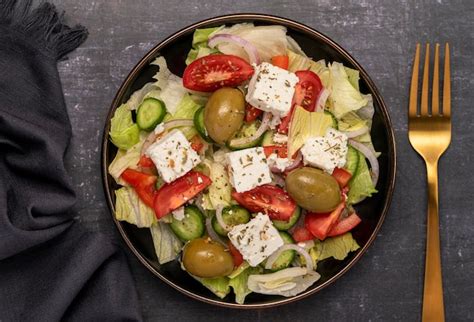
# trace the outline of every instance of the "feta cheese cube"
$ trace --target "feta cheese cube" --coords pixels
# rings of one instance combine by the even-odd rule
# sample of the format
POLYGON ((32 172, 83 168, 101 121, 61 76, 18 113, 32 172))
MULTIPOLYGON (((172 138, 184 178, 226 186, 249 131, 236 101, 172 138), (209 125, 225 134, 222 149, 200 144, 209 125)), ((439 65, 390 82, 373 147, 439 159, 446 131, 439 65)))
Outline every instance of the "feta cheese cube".
POLYGON ((315 167, 317 167, 325 171, 331 175, 335 167, 342 167, 346 164, 347 144, 348 137, 341 132, 331 128, 329 128, 324 137, 311 137, 307 139, 301 150, 303 156, 304 164, 309 164, 315 167))
POLYGON ((275 133, 273 137, 273 141, 278 144, 286 144, 288 141, 288 136, 284 134, 276 133, 275 133))
POLYGON ((251 105, 264 111, 270 112, 275 115, 281 117, 286 116, 290 110, 293 97, 298 78, 295 74, 265 62, 255 67, 255 71, 250 81, 247 94, 246 99, 251 105))
POLYGON ((244 260, 248 262, 250 266, 254 267, 258 265, 284 244, 284 243, 277 230, 273 225, 268 215, 258 213, 257 216, 247 223, 234 226, 228 234, 229 239, 242 255, 244 260))
POLYGON ((252 189, 258 186, 269 183, 272 181, 269 167, 262 147, 255 148, 250 148, 227 153, 227 159, 229 164, 230 182, 237 192, 244 192, 252 189))
POLYGON ((275 153, 271 153, 267 159, 268 163, 271 168, 275 168, 282 172, 294 162, 288 158, 281 158, 275 153))
POLYGON ((158 141, 150 146, 146 151, 146 155, 150 157, 154 163, 160 175, 165 182, 169 183, 182 176, 188 172, 201 161, 199 156, 191 147, 189 142, 181 131, 177 130, 173 130, 158 141))

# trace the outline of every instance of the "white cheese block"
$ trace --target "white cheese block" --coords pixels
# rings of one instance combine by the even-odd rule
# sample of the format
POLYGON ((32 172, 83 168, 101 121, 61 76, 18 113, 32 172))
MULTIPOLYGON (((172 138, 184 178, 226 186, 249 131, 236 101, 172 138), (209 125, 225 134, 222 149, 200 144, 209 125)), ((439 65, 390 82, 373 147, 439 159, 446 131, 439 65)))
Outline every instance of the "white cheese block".
POLYGON ((154 163, 160 175, 166 183, 170 183, 188 172, 200 162, 200 157, 191 147, 189 142, 181 131, 177 130, 173 130, 158 141, 150 146, 146 151, 146 155, 150 157, 154 163))
POLYGON ((229 172, 230 182, 237 192, 244 192, 252 189, 258 186, 272 182, 270 169, 262 147, 258 147, 256 148, 250 148, 227 153, 227 158, 229 166, 229 172))
POLYGON ((304 163, 321 169, 330 174, 332 174, 335 167, 342 167, 346 164, 347 146, 347 136, 341 132, 331 128, 329 128, 324 137, 311 137, 307 139, 301 150, 303 157, 304 163))
POLYGON ((249 83, 246 100, 253 106, 264 111, 270 112, 275 115, 281 117, 286 116, 290 110, 293 97, 295 91, 295 87, 298 81, 298 77, 293 73, 265 62, 255 67, 255 71, 249 83))
POLYGON ((244 260, 248 262, 250 266, 254 267, 258 265, 284 244, 284 243, 277 230, 273 225, 268 215, 258 213, 258 215, 246 224, 236 225, 232 229, 228 234, 229 239, 242 255, 244 260))

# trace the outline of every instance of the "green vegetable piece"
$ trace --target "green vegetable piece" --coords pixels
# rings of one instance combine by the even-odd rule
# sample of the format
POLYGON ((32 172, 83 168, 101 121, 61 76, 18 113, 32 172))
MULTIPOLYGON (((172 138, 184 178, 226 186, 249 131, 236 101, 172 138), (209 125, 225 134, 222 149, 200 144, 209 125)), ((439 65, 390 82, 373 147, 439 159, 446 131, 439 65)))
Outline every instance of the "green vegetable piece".
MULTIPOLYGON (((296 254, 297 253, 293 250, 287 250, 282 253, 279 256, 273 264, 271 268, 271 271, 276 271, 289 267, 289 266, 293 260, 296 254)), ((294 241, 290 234, 287 233, 287 232, 281 231, 279 233, 284 242, 284 244, 294 244, 294 241)))
POLYGON ((206 141, 210 143, 213 143, 213 141, 209 136, 204 123, 204 106, 196 111, 193 121, 194 121, 194 125, 200 136, 206 141))
POLYGON ((301 211, 300 207, 297 206, 295 210, 288 221, 280 220, 272 220, 273 224, 278 230, 282 231, 287 230, 294 226, 300 217, 301 211))
POLYGON ((359 160, 355 176, 352 177, 349 183, 349 189, 347 201, 348 204, 355 204, 370 196, 377 191, 373 185, 372 179, 370 173, 367 163, 363 154, 359 152, 359 160))
POLYGON ((346 159, 346 164, 343 169, 345 169, 352 174, 353 177, 354 175, 355 177, 359 162, 359 152, 351 146, 348 146, 348 149, 346 159))
POLYGON ((137 112, 137 124, 139 128, 146 131, 150 131, 154 129, 158 124, 162 122, 166 112, 165 104, 160 100, 153 98, 147 98, 139 105, 137 112))
POLYGON ((126 150, 130 148, 134 145, 139 142, 139 133, 140 131, 137 125, 133 122, 132 117, 132 113, 129 109, 128 105, 123 104, 115 110, 114 116, 111 120, 111 125, 109 134, 111 139, 112 143, 119 148, 126 150))
POLYGON ((259 122, 258 120, 251 123, 244 123, 243 125, 238 132, 234 135, 232 139, 230 139, 227 145, 229 149, 234 150, 238 150, 255 147, 261 144, 264 134, 263 134, 259 137, 245 144, 231 144, 233 138, 234 139, 248 137, 250 137, 254 135, 257 131, 260 126, 260 120, 259 122))
MULTIPOLYGON (((224 221, 228 226, 232 227, 239 224, 247 224, 250 220, 250 214, 248 210, 243 207, 236 205, 225 207, 222 211, 222 217, 224 221)), ((215 231, 220 235, 226 237, 228 232, 222 228, 218 222, 216 217, 214 216, 212 220, 212 224, 215 231)))
POLYGON ((204 233, 204 219, 203 215, 199 209, 196 206, 191 205, 185 206, 184 213, 184 219, 178 221, 174 216, 170 225, 173 232, 183 241, 187 241, 201 237, 204 233))
POLYGON ((262 146, 270 146, 275 145, 275 143, 273 139, 274 133, 274 131, 270 130, 268 130, 264 133, 262 141, 262 146))

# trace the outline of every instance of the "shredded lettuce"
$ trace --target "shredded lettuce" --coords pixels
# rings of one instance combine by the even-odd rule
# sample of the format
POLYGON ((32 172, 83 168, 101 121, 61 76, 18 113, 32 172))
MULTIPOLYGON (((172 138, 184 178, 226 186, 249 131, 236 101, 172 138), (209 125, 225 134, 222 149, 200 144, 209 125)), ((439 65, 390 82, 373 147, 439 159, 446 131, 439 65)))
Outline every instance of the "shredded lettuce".
POLYGON ((291 123, 290 124, 288 139, 288 151, 289 155, 292 155, 301 148, 308 138, 318 136, 324 136, 327 130, 332 124, 332 117, 322 112, 309 112, 300 106, 296 106, 291 123))
POLYGON ((153 210, 142 202, 133 188, 129 187, 123 187, 115 191, 116 198, 115 209, 115 216, 117 220, 121 221, 125 221, 131 224, 133 224, 140 228, 146 227, 148 228, 157 222, 157 220, 153 210))
POLYGON ((352 86, 358 91, 360 91, 359 86, 359 78, 360 80, 359 72, 358 70, 352 69, 344 66, 345 71, 348 77, 348 79, 352 86))
MULTIPOLYGON (((202 106, 194 101, 189 93, 185 93, 179 103, 176 107, 176 110, 174 114, 167 114, 164 119, 165 123, 166 122, 176 119, 193 119, 195 112, 202 106)), ((193 136, 197 134, 197 130, 193 127, 182 127, 178 129, 180 129, 189 141, 193 136)))
MULTIPOLYGON (((211 36, 218 34, 230 34, 238 36, 250 42, 255 46, 260 57, 263 62, 270 62, 273 56, 282 55, 286 55, 288 46, 288 41, 286 35, 286 28, 280 25, 256 26, 252 23, 242 23, 226 27, 214 32, 211 36)), ((238 56, 248 61, 249 59, 247 54, 242 47, 233 43, 222 43, 217 45, 218 50, 225 54, 229 54, 238 56)))
POLYGON ((167 66, 165 58, 159 55, 151 64, 159 66, 159 70, 153 77, 156 81, 155 86, 161 89, 160 98, 165 104, 167 111, 172 114, 175 114, 181 101, 183 97, 188 91, 183 87, 181 78, 171 73, 167 66))
POLYGON ((232 189, 227 172, 223 164, 218 162, 213 161, 205 158, 204 163, 210 171, 210 177, 212 181, 211 185, 208 188, 208 192, 203 194, 203 205, 202 205, 205 210, 215 210, 218 205, 229 206, 232 202, 232 189))
POLYGON ((350 232, 349 232, 342 235, 325 239, 324 241, 315 240, 315 244, 313 248, 310 249, 309 253, 314 261, 314 266, 318 262, 328 258, 332 257, 338 260, 344 260, 350 252, 355 251, 360 248, 350 232))
POLYGON ((171 230, 168 224, 159 221, 151 226, 150 230, 155 250, 159 263, 162 264, 175 260, 181 251, 183 244, 178 238, 171 230))
MULTIPOLYGON (((325 60, 320 60, 315 62, 315 61, 308 57, 301 55, 290 50, 288 50, 287 53, 289 57, 289 66, 288 71, 295 72, 299 70, 310 70, 317 74, 323 82, 323 75, 328 72, 328 67, 327 69, 325 60)), ((325 85, 324 81, 322 85, 325 85)))
POLYGON ((140 135, 139 140, 136 144, 127 150, 119 149, 116 155, 113 160, 110 164, 108 168, 109 173, 115 180, 118 184, 123 185, 127 185, 120 177, 123 172, 126 168, 136 169, 139 161, 141 149, 147 135, 140 135))
POLYGON ((160 98, 161 91, 159 89, 154 83, 147 83, 140 89, 134 92, 130 97, 126 104, 128 108, 132 110, 136 110, 143 101, 144 99, 149 97, 156 98, 160 98))
POLYGON ((345 68, 341 63, 334 62, 328 66, 329 70, 327 88, 329 89, 330 93, 328 100, 330 111, 339 119, 351 111, 356 111, 368 104, 368 98, 361 94, 351 83, 345 68))
POLYGON ((191 275, 192 276, 204 286, 217 296, 222 299, 229 294, 231 290, 230 287, 229 282, 229 278, 225 277, 209 278, 202 278, 191 275))
POLYGON ((235 277, 229 280, 229 285, 233 290, 235 294, 235 299, 238 304, 243 304, 246 296, 252 292, 248 287, 248 279, 249 275, 255 274, 259 274, 262 270, 258 267, 248 267, 235 277))
POLYGON ((116 109, 113 118, 111 119, 110 136, 112 143, 119 148, 126 150, 130 148, 134 145, 139 141, 139 133, 140 131, 137 125, 133 122, 132 118, 132 114, 127 104, 123 104, 116 109))
POLYGON ((359 160, 357 169, 354 176, 351 179, 349 183, 350 188, 348 193, 347 202, 349 204, 355 204, 359 202, 377 192, 373 184, 369 169, 367 163, 366 159, 362 153, 358 152, 359 154, 359 160))
POLYGON ((188 65, 197 59, 218 52, 218 49, 209 48, 207 44, 208 39, 209 35, 223 28, 225 26, 220 26, 222 27, 206 28, 200 29, 196 29, 193 35, 192 48, 188 54, 185 63, 188 65))

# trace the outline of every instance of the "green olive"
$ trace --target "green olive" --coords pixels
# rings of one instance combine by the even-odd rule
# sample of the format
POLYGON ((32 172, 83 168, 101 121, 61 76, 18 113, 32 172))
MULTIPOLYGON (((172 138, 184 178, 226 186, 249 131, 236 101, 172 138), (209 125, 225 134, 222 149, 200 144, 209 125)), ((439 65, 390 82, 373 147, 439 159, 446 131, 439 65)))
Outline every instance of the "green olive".
POLYGON ((303 167, 290 172, 286 178, 286 188, 290 196, 303 208, 313 212, 329 212, 335 209, 341 202, 341 194, 339 186, 336 180, 330 175, 318 169, 307 167, 303 167))
POLYGON ((204 124, 209 135, 217 144, 223 144, 227 141, 239 130, 243 123, 245 111, 245 103, 244 96, 240 90, 233 88, 226 88, 224 87, 214 92, 210 97, 205 107, 204 114, 204 124))
POLYGON ((197 238, 187 243, 183 251, 183 264, 186 270, 193 275, 204 278, 212 278, 226 276, 230 274, 233 270, 234 267, 232 255, 220 244, 211 240, 210 238, 197 238))

